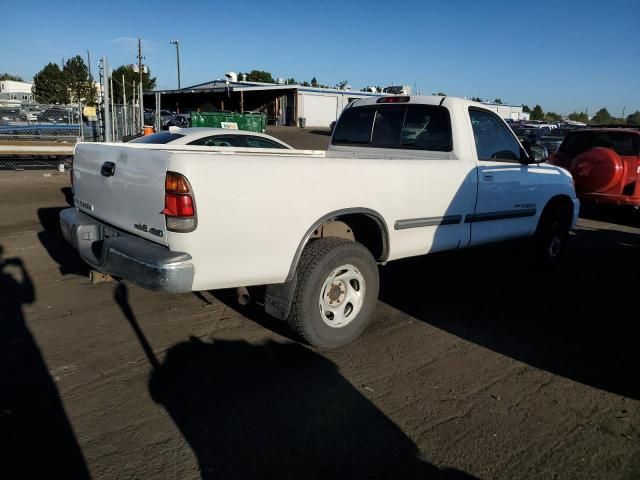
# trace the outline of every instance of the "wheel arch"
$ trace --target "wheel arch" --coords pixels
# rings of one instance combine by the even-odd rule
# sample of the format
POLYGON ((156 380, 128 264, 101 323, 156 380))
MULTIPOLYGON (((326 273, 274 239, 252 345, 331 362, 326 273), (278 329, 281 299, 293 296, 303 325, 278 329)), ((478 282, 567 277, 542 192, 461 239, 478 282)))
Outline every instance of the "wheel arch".
POLYGON ((322 216, 306 231, 297 248, 288 273, 286 281, 293 280, 297 266, 304 248, 323 225, 332 221, 339 221, 345 223, 351 230, 355 239, 369 249, 377 261, 384 262, 389 256, 389 235, 387 226, 382 216, 374 210, 362 207, 337 210, 322 216))
POLYGON ((540 217, 541 219, 545 212, 553 208, 559 208, 565 211, 568 215, 566 219, 570 225, 573 217, 574 211, 574 203, 568 195, 564 194, 558 194, 549 199, 549 200, 544 207, 541 213, 540 217))

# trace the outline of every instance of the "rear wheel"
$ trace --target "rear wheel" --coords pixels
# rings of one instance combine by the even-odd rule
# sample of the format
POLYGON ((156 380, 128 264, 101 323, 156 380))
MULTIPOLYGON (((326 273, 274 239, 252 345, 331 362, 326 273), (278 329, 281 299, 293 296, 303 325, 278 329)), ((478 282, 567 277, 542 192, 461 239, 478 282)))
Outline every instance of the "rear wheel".
POLYGON ((297 283, 290 314, 287 320, 293 330, 311 345, 323 348, 335 348, 348 343, 357 337, 367 325, 377 301, 379 282, 377 265, 370 251, 360 243, 338 238, 321 238, 310 243, 304 250, 297 269, 297 283))

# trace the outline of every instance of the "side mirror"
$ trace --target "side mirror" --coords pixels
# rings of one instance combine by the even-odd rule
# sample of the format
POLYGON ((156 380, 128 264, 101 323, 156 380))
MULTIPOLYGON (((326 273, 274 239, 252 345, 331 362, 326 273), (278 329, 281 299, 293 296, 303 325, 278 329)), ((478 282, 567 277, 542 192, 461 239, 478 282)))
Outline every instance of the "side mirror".
POLYGON ((531 151, 530 156, 535 163, 540 163, 544 161, 548 156, 548 152, 546 148, 543 146, 539 145, 535 145, 531 147, 531 151))
POLYGON ((533 145, 527 140, 523 140, 522 143, 524 150, 521 156, 521 162, 524 164, 536 163, 537 164, 543 162, 548 156, 548 152, 545 146, 539 145, 533 145))

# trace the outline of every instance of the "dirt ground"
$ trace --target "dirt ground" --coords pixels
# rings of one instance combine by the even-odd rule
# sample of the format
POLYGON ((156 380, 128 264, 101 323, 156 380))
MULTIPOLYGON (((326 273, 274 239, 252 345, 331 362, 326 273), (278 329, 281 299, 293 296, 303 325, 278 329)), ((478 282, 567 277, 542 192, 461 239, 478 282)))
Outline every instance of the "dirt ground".
MULTIPOLYGON (((297 344, 282 324, 265 316, 257 305, 238 307, 230 290, 168 296, 120 283, 90 284, 86 267, 60 236, 56 215, 67 203, 68 176, 54 172, 46 178, 42 172, 0 172, 0 460, 0 478, 189 479, 261 478, 640 479, 640 362, 638 309, 640 222, 632 216, 608 211, 587 212, 574 232, 565 264, 550 273, 531 262, 523 244, 515 243, 394 262, 381 268, 381 297, 372 323, 361 338, 341 350, 323 351, 297 344)), ((326 133, 289 129, 274 134, 300 148, 322 148, 328 140, 326 133)))

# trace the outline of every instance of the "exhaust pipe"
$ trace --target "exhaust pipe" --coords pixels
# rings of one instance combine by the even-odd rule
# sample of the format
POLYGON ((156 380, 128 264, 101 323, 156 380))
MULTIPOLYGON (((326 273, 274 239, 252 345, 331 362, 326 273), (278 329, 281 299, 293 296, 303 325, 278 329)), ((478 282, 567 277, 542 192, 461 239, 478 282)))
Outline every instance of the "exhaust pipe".
POLYGON ((251 297, 246 287, 239 287, 236 289, 237 299, 238 303, 243 306, 244 306, 248 305, 251 301, 251 297))

